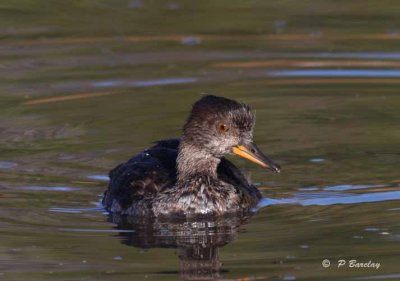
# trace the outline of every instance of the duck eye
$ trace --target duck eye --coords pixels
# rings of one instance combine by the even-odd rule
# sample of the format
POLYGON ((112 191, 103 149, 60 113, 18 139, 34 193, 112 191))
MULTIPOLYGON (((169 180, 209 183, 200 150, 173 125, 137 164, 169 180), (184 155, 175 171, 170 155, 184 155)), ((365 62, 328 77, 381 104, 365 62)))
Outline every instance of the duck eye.
POLYGON ((229 129, 228 125, 227 125, 223 123, 222 123, 218 125, 218 128, 220 132, 227 132, 229 129))

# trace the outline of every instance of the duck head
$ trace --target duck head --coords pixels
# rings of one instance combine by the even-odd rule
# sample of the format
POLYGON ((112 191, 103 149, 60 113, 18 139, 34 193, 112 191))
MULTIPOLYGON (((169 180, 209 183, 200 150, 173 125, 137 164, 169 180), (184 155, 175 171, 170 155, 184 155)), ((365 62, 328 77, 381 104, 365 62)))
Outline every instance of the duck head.
POLYGON ((219 159, 225 155, 230 154, 234 154, 244 158, 275 172, 280 172, 280 166, 259 150, 253 141, 253 130, 255 123, 255 116, 248 106, 227 98, 210 95, 206 95, 195 103, 183 128, 182 145, 189 148, 192 152, 194 159, 200 159, 195 155, 200 153, 202 158, 215 159, 219 159))

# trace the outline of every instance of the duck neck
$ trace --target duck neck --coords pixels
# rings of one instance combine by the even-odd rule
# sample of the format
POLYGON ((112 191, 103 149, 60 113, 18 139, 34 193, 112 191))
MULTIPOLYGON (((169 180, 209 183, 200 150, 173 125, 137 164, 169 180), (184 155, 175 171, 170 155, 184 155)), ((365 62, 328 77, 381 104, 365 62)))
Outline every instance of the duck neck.
POLYGON ((179 147, 177 161, 177 176, 178 184, 182 184, 188 180, 201 177, 206 177, 216 179, 218 178, 217 173, 217 169, 220 159, 205 151, 189 143, 182 141, 179 147))

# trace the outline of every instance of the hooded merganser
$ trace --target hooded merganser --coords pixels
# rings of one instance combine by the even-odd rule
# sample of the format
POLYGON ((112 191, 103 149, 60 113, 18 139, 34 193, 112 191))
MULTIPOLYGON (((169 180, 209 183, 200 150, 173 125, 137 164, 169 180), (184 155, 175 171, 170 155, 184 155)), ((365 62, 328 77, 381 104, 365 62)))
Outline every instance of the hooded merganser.
POLYGON ((138 154, 125 163, 119 165, 110 172, 110 182, 107 190, 104 195, 103 203, 108 211, 122 215, 169 217, 218 216, 247 211, 256 206, 261 196, 259 190, 229 161, 222 156, 229 154, 235 154, 277 172, 281 171, 279 165, 263 154, 252 141, 255 117, 247 105, 222 97, 208 95, 203 97, 195 103, 183 128, 181 139, 172 139, 159 141, 153 146, 138 154))

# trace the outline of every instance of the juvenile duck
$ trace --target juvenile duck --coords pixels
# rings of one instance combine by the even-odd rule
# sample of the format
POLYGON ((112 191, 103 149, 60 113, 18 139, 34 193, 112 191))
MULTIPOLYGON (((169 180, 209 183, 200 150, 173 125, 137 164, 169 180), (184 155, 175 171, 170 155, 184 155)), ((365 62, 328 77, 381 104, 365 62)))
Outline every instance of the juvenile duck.
POLYGON ((256 205, 261 197, 259 190, 247 180, 237 167, 222 156, 229 154, 235 154, 276 172, 280 171, 280 166, 263 154, 253 142, 253 128, 255 124, 255 117, 248 106, 230 99, 208 95, 203 97, 195 103, 184 126, 181 138, 158 141, 155 145, 147 149, 110 171, 110 183, 104 195, 103 202, 106 209, 114 214, 123 215, 166 217, 181 216, 185 217, 208 216, 219 216, 232 213, 243 213, 256 205))

